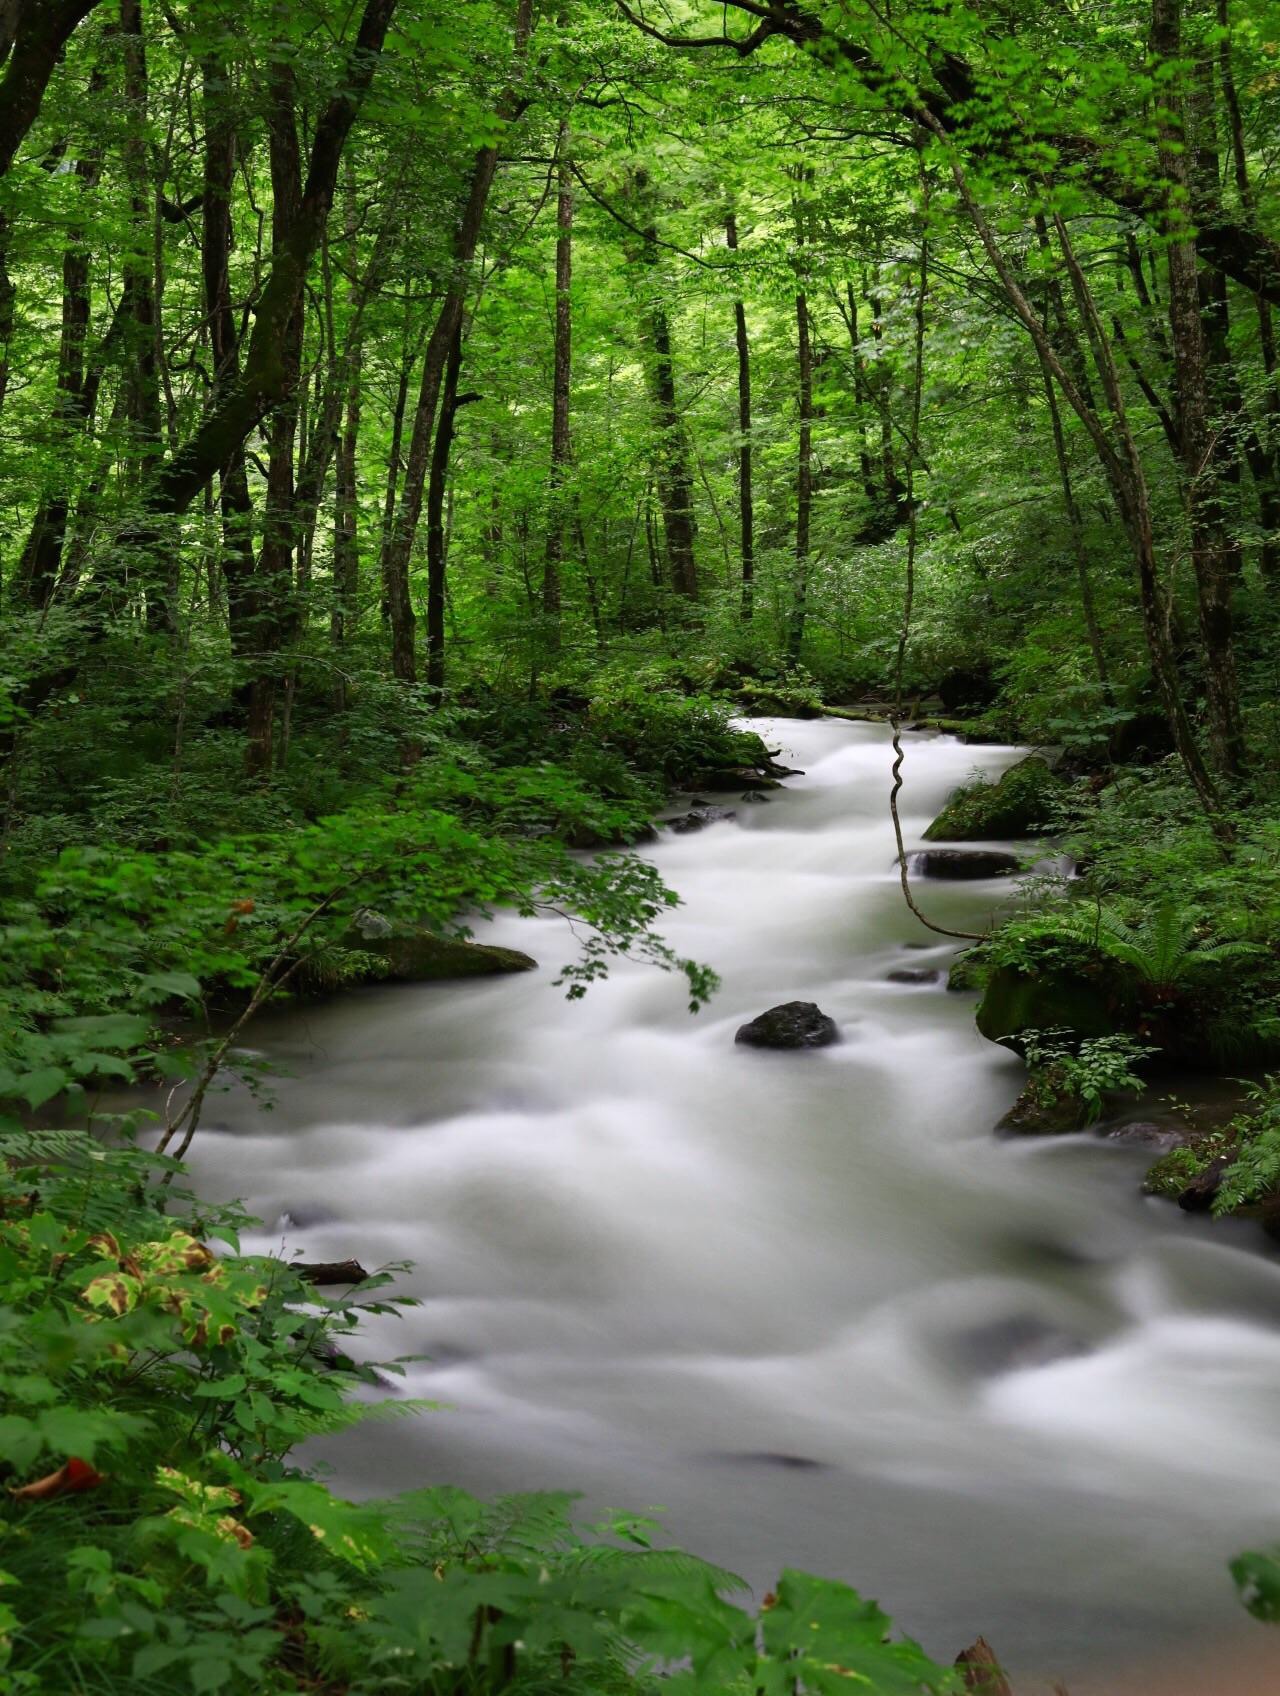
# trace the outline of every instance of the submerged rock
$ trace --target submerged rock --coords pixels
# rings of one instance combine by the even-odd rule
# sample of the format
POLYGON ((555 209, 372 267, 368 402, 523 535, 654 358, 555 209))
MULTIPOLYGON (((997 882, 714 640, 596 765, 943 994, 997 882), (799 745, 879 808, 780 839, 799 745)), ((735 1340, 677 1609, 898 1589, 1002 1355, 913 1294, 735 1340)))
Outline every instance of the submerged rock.
POLYGON ((732 809, 709 805, 696 806, 687 813, 671 819, 667 821, 670 829, 679 834, 686 834, 699 831, 711 824, 719 822, 728 822, 736 819, 736 812, 732 809))
POLYGON ((1068 787, 1040 756, 1029 756, 1008 769, 995 784, 984 779, 956 791, 924 834, 927 841, 967 841, 1022 838, 1038 834, 1049 826, 1054 801, 1068 787))
POLYGON ((887 974, 887 981, 900 984, 922 985, 935 983, 940 980, 941 973, 938 969, 920 968, 904 968, 891 971, 887 974))
POLYGON ((835 1021, 823 1012, 813 1003, 794 1001, 769 1009, 738 1029, 734 1042, 750 1046, 777 1049, 804 1049, 828 1046, 838 1041, 839 1035, 835 1021))
POLYGON ((1015 854, 997 850, 928 849, 915 851, 908 855, 908 869, 917 876, 950 881, 965 881, 1008 876, 1020 871, 1020 861, 1015 854))

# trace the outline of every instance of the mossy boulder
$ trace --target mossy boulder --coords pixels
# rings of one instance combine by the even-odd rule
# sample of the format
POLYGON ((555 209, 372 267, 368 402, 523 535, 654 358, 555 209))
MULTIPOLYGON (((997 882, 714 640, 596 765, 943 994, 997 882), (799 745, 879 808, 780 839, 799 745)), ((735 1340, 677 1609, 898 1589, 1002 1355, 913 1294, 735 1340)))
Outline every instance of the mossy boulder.
POLYGON ((385 981, 404 982, 426 982, 505 974, 536 969, 537 962, 525 953, 516 950, 477 943, 455 937, 444 937, 419 927, 407 933, 376 938, 351 938, 345 945, 374 956, 379 963, 378 976, 385 981))
POLYGON ((1007 1042, 1014 1047, 1024 1031, 1065 1030, 1082 1039, 1138 1031, 1139 1007, 1136 986, 1108 961, 1092 958, 1083 949, 1078 954, 1057 946, 1026 950, 1027 958, 1017 964, 996 963, 988 971, 975 1017, 979 1031, 990 1040, 1007 1042))
POLYGON ((1058 1135, 1083 1130, 1088 1122, 1088 1110, 1082 1099, 1071 1091, 1061 1068, 1051 1065, 1029 1079, 1013 1105, 998 1122, 996 1131, 1021 1135, 1058 1135))
POLYGON ((296 986, 302 993, 323 994, 364 982, 420 983, 499 975, 536 969, 537 961, 520 951, 440 935, 420 926, 398 933, 379 915, 365 912, 339 942, 339 953, 308 960, 296 976, 296 986))
POLYGON ((990 964, 984 957, 981 949, 969 949, 958 955, 951 965, 948 974, 946 988, 953 993, 982 992, 991 970, 990 964))
POLYGON ((1066 785, 1041 757, 1029 756, 1008 769, 995 784, 982 780, 958 790, 924 834, 927 841, 962 841, 1016 839, 1038 834, 1049 826, 1054 802, 1065 791, 1066 785))

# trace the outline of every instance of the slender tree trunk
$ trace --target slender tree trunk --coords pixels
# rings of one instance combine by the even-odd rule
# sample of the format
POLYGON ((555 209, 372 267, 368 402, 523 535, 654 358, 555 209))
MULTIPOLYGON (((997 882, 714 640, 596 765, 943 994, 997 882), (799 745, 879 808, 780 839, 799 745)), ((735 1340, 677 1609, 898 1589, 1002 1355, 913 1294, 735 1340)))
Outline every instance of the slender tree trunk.
POLYGON ((801 286, 795 297, 797 336, 798 413, 799 427, 796 479, 795 567, 792 604, 788 624, 787 653, 792 664, 798 663, 801 654, 807 615, 811 538, 812 488, 813 355, 808 300, 803 286, 805 273, 804 249, 806 233, 806 213, 802 202, 797 198, 795 209, 796 231, 801 286))
MULTIPOLYGON (((202 103, 205 145, 202 208, 202 266, 209 346, 214 380, 209 404, 215 407, 239 378, 239 342, 232 308, 229 265, 232 236, 232 202, 237 151, 236 137, 227 87, 229 72, 226 62, 211 52, 202 61, 202 103)), ((243 442, 232 446, 224 464, 218 467, 223 566, 227 595, 227 614, 233 655, 252 650, 250 603, 255 560, 252 510, 243 442)))
MULTIPOLYGON (((1117 367, 1063 220, 1055 214, 1054 227, 1071 280, 1086 313, 1092 318, 1093 342, 1116 436, 1114 441, 1101 417, 1089 404, 1063 362, 1009 264, 959 162, 953 154, 950 168, 957 189, 1009 302, 1070 405, 1085 426, 1114 491, 1134 555, 1144 630, 1153 674, 1176 747, 1193 789, 1221 840, 1230 840, 1230 824, 1222 816, 1220 796, 1200 754, 1182 700, 1175 657, 1169 635, 1168 609, 1158 566, 1149 492, 1138 448, 1128 421, 1117 367)), ((945 145, 946 137, 940 126, 926 116, 924 122, 945 145)))
POLYGON ((855 406, 857 410, 860 472, 866 498, 873 507, 879 500, 867 438, 866 413, 870 398, 865 355, 862 348, 859 324, 858 294, 850 281, 846 286, 844 314, 852 348, 855 406))
MULTIPOLYGON (((416 644, 410 585, 410 563, 421 512, 440 388, 450 348, 461 323, 472 265, 499 156, 497 144, 486 144, 476 154, 467 196, 454 236, 450 278, 447 290, 427 344, 401 494, 387 540, 382 569, 390 617, 393 673, 400 680, 411 684, 416 678, 416 644)), ((512 120, 519 109, 518 83, 522 75, 534 19, 532 0, 517 0, 514 34, 513 75, 497 104, 497 116, 503 124, 512 120)))
MULTIPOLYGON (((9 599, 38 609, 47 605, 58 581, 75 476, 74 453, 94 408, 101 371, 86 372, 86 346, 91 314, 91 257, 82 224, 69 228, 62 266, 63 286, 58 370, 50 443, 52 458, 48 483, 42 491, 16 571, 9 599)), ((103 153, 98 147, 76 163, 78 193, 88 195, 99 181, 103 153)), ((107 79, 100 72, 91 80, 91 94, 99 94, 107 79)), ((115 323, 107 341, 115 341, 118 327, 115 323)))
POLYGON ((387 570, 395 527, 399 478, 403 469, 402 460, 403 432, 412 370, 416 362, 416 351, 410 340, 408 314, 406 310, 400 369, 391 420, 391 440, 383 505, 380 558, 381 604, 383 623, 389 627, 392 619, 391 606, 393 587, 388 578, 387 570))
MULTIPOLYGON (((79 23, 92 11, 99 0, 29 0, 11 10, 4 33, 7 53, 0 81, 0 178, 7 173, 22 142, 37 117, 49 81, 61 57, 64 46, 79 23)), ((11 366, 11 345, 15 325, 16 289, 8 270, 9 221, 6 213, 0 209, 0 409, 5 401, 11 366)))
MULTIPOLYGON (((246 767, 251 774, 268 774, 273 762, 274 721, 279 685, 279 653, 289 638, 295 614, 293 595, 293 559, 297 532, 294 505, 295 445, 298 420, 297 384, 301 366, 302 304, 300 295, 284 325, 278 356, 285 366, 284 396, 268 419, 267 489, 262 542, 256 570, 256 658, 248 693, 246 767)), ((282 246, 298 218, 302 193, 302 167, 295 106, 297 93, 292 67, 282 63, 273 68, 269 125, 273 249, 282 246)))
POLYGON ((648 349, 648 375, 657 441, 655 477, 664 530, 672 588, 683 598, 695 602, 699 592, 694 544, 696 533, 693 499, 693 486, 684 427, 677 400, 673 350, 669 316, 659 290, 657 233, 649 173, 639 168, 633 174, 631 184, 643 229, 642 261, 647 273, 648 300, 643 313, 648 349))
POLYGON ((541 608, 548 621, 549 635, 558 629, 562 593, 561 574, 566 516, 565 487, 571 456, 570 411, 572 371, 572 236, 574 204, 570 124, 567 117, 560 121, 557 145, 557 234, 555 268, 555 314, 551 459, 548 492, 548 519, 541 608))
MULTIPOLYGON (((1261 572, 1269 579, 1280 577, 1280 388, 1277 384, 1276 340, 1271 302, 1260 292, 1254 298, 1263 368, 1269 380, 1263 408, 1264 424, 1260 431, 1250 419, 1245 448, 1258 502, 1261 535, 1258 561, 1261 572)), ((1217 19, 1220 31, 1218 64, 1231 147, 1234 176, 1241 209, 1249 221, 1256 221, 1257 205, 1249 170, 1242 116, 1234 70, 1230 28, 1229 0, 1217 0, 1217 19)))
POLYGON ((459 325, 450 348, 445 370, 440 403, 440 417, 433 445, 427 500, 427 684, 437 690, 443 689, 445 676, 445 637, 447 545, 444 514, 449 462, 459 399, 457 391, 462 358, 462 331, 459 325))
MULTIPOLYGON (((1232 605, 1234 578, 1230 540, 1223 517, 1221 481, 1217 473, 1214 433, 1211 424, 1206 338, 1202 322, 1197 247, 1191 224, 1191 183, 1186 148, 1186 126, 1180 104, 1161 106, 1157 121, 1160 167, 1166 186, 1165 205, 1170 334, 1177 395, 1184 489, 1190 529, 1192 561, 1196 581, 1210 747, 1214 765, 1231 777, 1243 770, 1245 753, 1234 651, 1232 605)), ((1151 49, 1156 60, 1175 64, 1182 55, 1181 0, 1152 0, 1151 49)), ((1161 98, 1176 103, 1178 82, 1175 74, 1161 98)))
MULTIPOLYGON (((754 522, 752 444, 752 410, 750 350, 745 304, 740 292, 734 303, 738 391, 738 425, 737 461, 741 542, 741 613, 744 621, 751 621, 754 609, 754 522)), ((726 243, 731 252, 738 251, 738 235, 735 216, 731 210, 726 217, 726 243)))
POLYGON ((346 646, 356 633, 359 608, 358 470, 358 449, 361 414, 361 361, 357 353, 345 397, 343 426, 335 458, 333 565, 333 601, 331 632, 336 647, 346 646))
MULTIPOLYGON (((155 192, 151 179, 148 144, 148 81, 141 0, 120 0, 120 30, 123 49, 125 128, 124 155, 130 202, 129 231, 123 266, 123 293, 125 304, 125 376, 129 450, 125 459, 130 498, 136 500, 149 483, 163 452, 163 428, 157 348, 158 335, 154 259, 155 192)), ((155 630, 175 628, 177 588, 156 544, 144 526, 139 528, 136 545, 126 552, 145 592, 148 628, 155 630)))

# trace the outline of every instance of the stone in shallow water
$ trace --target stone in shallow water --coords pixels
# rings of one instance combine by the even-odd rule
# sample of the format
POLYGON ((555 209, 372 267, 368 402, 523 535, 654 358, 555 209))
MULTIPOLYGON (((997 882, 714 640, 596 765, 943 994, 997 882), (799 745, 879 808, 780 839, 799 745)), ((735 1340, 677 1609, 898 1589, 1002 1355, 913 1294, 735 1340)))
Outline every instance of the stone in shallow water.
POLYGON ((838 1041, 838 1030, 834 1020, 811 1002, 793 1001, 770 1009, 738 1029, 734 1040, 739 1044, 774 1049, 806 1049, 826 1046, 838 1041))
POLYGON ((686 834, 699 831, 711 824, 719 822, 728 822, 737 818, 734 810, 708 804, 700 805, 696 806, 689 812, 667 821, 671 830, 679 834, 686 834))
POLYGON ((1014 1314, 1007 1317, 977 1324, 958 1333, 953 1345, 967 1365, 982 1376, 993 1376, 1012 1371, 1029 1369, 1088 1353, 1087 1344, 1055 1324, 1032 1314, 1014 1314))
POLYGON ((1018 872, 1021 865, 1017 856, 1009 852, 994 850, 929 849, 912 852, 908 856, 908 869, 917 876, 950 881, 965 881, 1007 876, 1018 872))
POLYGON ((1148 1120, 1140 1120, 1127 1123, 1110 1128, 1105 1134, 1108 1141, 1152 1149, 1163 1153, 1179 1146, 1187 1140, 1188 1133, 1186 1128, 1177 1124, 1162 1123, 1148 1120))
POLYGON ((941 972, 935 969, 923 968, 906 968, 890 971, 887 975, 887 981, 900 984, 922 985, 935 983, 940 980, 941 972))

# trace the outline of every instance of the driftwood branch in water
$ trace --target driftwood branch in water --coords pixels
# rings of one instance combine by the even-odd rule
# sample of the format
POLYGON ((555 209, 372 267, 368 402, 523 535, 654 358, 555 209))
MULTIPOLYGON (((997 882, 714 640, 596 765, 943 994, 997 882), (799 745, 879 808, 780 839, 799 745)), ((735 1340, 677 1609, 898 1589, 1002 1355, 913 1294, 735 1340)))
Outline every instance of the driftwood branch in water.
POLYGON ((368 1280, 370 1275, 356 1259, 348 1259, 339 1262, 325 1263, 293 1262, 291 1267, 304 1281, 319 1286, 357 1284, 368 1280))

